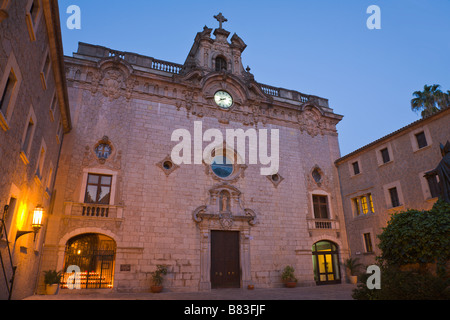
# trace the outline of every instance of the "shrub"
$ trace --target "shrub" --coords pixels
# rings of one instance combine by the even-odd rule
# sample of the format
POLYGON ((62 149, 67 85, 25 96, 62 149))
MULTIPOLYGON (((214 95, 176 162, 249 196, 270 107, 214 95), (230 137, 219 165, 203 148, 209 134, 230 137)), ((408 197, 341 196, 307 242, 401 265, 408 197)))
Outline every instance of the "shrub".
POLYGON ((369 290, 365 284, 369 275, 363 275, 360 277, 361 283, 359 283, 357 288, 353 290, 352 298, 359 300, 446 300, 450 299, 450 292, 448 288, 450 281, 439 276, 435 276, 428 273, 423 274, 409 271, 401 271, 397 268, 393 266, 381 268, 381 289, 377 290, 369 290))
POLYGON ((437 263, 442 274, 446 261, 450 260, 450 205, 442 201, 438 201, 430 211, 426 211, 410 210, 393 215, 387 226, 378 237, 380 240, 379 247, 382 252, 379 261, 388 265, 394 265, 398 266, 408 264, 415 264, 437 263))
POLYGON ((446 264, 450 259, 450 204, 439 200, 430 211, 410 210, 393 215, 387 226, 378 237, 380 240, 379 247, 383 253, 377 258, 380 264, 381 278, 381 289, 369 290, 365 284, 370 275, 364 274, 359 278, 360 282, 352 295, 354 299, 363 300, 393 300, 397 299, 408 300, 427 300, 450 299, 450 280, 446 264), (431 274, 425 266, 437 264, 437 274, 431 274), (409 265, 417 265, 420 267, 415 271, 405 271, 409 265))

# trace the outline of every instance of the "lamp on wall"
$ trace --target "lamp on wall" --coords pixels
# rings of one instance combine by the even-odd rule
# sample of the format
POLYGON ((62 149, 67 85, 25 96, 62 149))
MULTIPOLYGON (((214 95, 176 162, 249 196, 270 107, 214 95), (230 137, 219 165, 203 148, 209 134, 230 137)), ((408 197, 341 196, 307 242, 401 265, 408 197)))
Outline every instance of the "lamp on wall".
POLYGON ((23 235, 31 233, 34 233, 34 242, 36 239, 36 235, 42 227, 43 226, 42 221, 44 212, 44 208, 40 205, 36 206, 33 212, 32 225, 33 231, 18 231, 16 235, 16 240, 23 235))

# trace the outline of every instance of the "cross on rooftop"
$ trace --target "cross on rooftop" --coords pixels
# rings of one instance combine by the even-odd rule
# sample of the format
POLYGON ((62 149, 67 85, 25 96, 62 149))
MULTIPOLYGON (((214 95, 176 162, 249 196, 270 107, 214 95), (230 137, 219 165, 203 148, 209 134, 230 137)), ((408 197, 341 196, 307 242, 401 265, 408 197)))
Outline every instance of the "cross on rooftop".
POLYGON ((218 21, 219 21, 219 29, 222 29, 222 26, 223 22, 227 22, 228 20, 223 16, 221 12, 217 15, 213 17, 218 21))

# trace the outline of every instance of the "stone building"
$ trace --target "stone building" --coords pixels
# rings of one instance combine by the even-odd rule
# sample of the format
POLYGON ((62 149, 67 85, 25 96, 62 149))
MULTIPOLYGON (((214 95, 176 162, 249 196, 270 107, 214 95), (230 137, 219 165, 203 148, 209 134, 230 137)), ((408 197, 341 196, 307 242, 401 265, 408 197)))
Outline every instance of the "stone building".
POLYGON ((51 210, 51 205, 54 194, 53 186, 64 132, 70 132, 71 125, 65 76, 63 55, 57 1, 41 0, 2 0, 0 4, 0 198, 0 249, 2 269, 0 269, 0 299, 19 299, 33 294, 36 286, 38 270, 47 223, 46 217, 51 210), (26 233, 33 230, 32 225, 35 210, 37 215, 42 211, 35 208, 44 209, 43 226, 35 235, 26 233), (14 277, 14 281, 11 295, 11 281, 14 277), (4 206, 9 206, 7 211, 4 206))
MULTIPOLYGON (((64 57, 73 130, 65 136, 55 184, 56 194, 53 211, 49 218, 41 269, 67 270, 68 266, 77 266, 81 274, 81 288, 111 288, 122 291, 149 291, 152 273, 158 265, 167 265, 169 270, 164 282, 165 289, 175 291, 247 286, 274 287, 282 285, 280 274, 285 266, 292 265, 300 285, 328 284, 346 280, 339 264, 348 256, 348 251, 337 169, 333 161, 340 157, 336 125, 342 118, 329 107, 327 99, 258 83, 241 60, 247 44, 236 34, 231 35, 221 25, 226 20, 221 14, 216 17, 221 26, 214 30, 207 27, 197 34, 186 61, 179 64, 81 42, 72 57, 64 57), (247 135, 247 149, 239 149, 228 140, 220 144, 206 133, 227 135, 227 130, 247 135), (179 154, 185 161, 181 163, 174 160, 174 151, 182 142, 177 130, 189 133, 192 139, 179 154), (265 156, 272 151, 272 161, 279 146, 279 163, 263 175, 260 169, 270 167, 265 156), (260 155, 256 164, 249 161, 256 154, 260 155), (255 140, 259 153, 249 147, 255 140), (264 133, 270 143, 264 146, 264 133)), ((65 274, 63 287, 72 286, 70 274, 65 274)))
POLYGON ((351 256, 359 258, 360 262, 366 265, 374 264, 376 256, 380 254, 377 236, 387 224, 392 214, 409 209, 430 210, 439 197, 439 176, 425 174, 435 169, 442 158, 440 144, 445 145, 450 138, 450 109, 447 108, 430 116, 412 123, 353 152, 341 158, 336 161, 339 174, 347 235, 351 251, 351 256))

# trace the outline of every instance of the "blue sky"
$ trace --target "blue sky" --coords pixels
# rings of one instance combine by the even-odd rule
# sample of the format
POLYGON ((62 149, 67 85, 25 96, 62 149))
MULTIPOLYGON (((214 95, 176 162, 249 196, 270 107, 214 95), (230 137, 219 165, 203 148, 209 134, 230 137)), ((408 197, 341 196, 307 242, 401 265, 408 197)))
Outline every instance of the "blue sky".
POLYGON ((443 90, 450 90, 450 0, 388 0, 384 1, 348 0, 344 1, 326 0, 279 0, 275 1, 257 0, 221 0, 164 1, 134 0, 125 2, 117 0, 59 0, 64 53, 70 56, 77 51, 78 41, 105 46, 118 50, 132 52, 182 64, 185 60, 196 34, 206 25, 211 28, 218 28, 218 22, 212 17, 220 12, 229 20, 224 25, 225 29, 240 36, 248 46, 243 54, 244 67, 249 65, 256 81, 270 85, 295 90, 329 99, 330 108, 345 117, 338 126, 341 154, 345 155, 420 118, 418 114, 411 111, 410 102, 414 91, 423 89, 424 84, 440 84, 443 90), (381 8, 381 30, 369 30, 365 25, 370 15, 365 12, 372 3, 381 8), (81 10, 81 30, 69 30, 65 25, 70 14, 65 12, 70 5, 78 5, 81 10))

